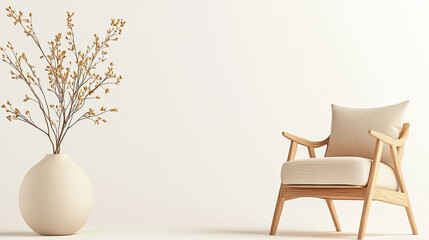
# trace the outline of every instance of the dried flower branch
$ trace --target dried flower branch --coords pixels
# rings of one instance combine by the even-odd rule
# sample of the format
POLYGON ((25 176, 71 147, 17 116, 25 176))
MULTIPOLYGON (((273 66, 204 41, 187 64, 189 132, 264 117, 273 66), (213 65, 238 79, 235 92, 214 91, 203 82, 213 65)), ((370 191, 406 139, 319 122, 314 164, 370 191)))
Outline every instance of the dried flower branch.
POLYGON ((102 122, 108 121, 101 117, 106 113, 119 111, 115 108, 108 109, 103 107, 98 111, 91 108, 83 110, 87 101, 102 99, 96 93, 101 91, 108 95, 109 91, 108 85, 118 85, 123 77, 115 73, 113 61, 109 63, 105 72, 101 74, 94 71, 98 65, 106 61, 108 53, 107 49, 113 41, 117 41, 125 24, 123 19, 112 19, 103 40, 96 33, 92 43, 83 50, 78 50, 75 42, 74 25, 72 19, 74 13, 67 12, 67 32, 64 37, 60 32, 55 37, 53 41, 48 42, 49 51, 44 51, 33 27, 32 12, 26 18, 21 11, 16 11, 9 6, 6 10, 7 16, 13 19, 13 23, 21 27, 26 35, 32 39, 40 51, 40 57, 46 64, 45 71, 47 75, 47 87, 43 87, 41 79, 25 54, 17 52, 9 41, 5 48, 0 47, 2 54, 2 60, 13 68, 10 72, 12 79, 18 79, 24 81, 31 92, 25 95, 24 102, 28 103, 33 102, 38 106, 45 122, 41 124, 34 121, 29 110, 22 112, 8 101, 0 107, 8 113, 6 117, 9 121, 16 120, 24 122, 43 132, 49 139, 54 154, 59 154, 61 150, 61 144, 69 130, 79 122, 89 119, 98 125, 102 122), (55 102, 49 104, 47 92, 54 96, 55 102), (67 49, 61 49, 63 38, 67 43, 67 49), (69 61, 67 54, 71 54, 73 59, 69 61))

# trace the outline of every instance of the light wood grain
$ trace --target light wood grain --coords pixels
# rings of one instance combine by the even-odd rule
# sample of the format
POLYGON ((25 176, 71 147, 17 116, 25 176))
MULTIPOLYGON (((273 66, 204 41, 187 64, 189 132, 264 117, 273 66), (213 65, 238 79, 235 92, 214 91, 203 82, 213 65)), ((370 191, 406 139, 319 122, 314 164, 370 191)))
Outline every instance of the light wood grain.
POLYGON ((301 185, 295 184, 293 185, 285 185, 289 188, 326 188, 330 189, 335 188, 342 188, 342 189, 346 188, 350 188, 354 189, 359 188, 366 188, 362 186, 346 185, 311 185, 305 184, 307 185, 301 185))
POLYGON ((310 158, 315 158, 316 157, 315 153, 314 148, 309 146, 308 148, 307 146, 308 150, 308 151, 310 158))
MULTIPOLYGON (((399 136, 399 139, 408 139, 409 133, 410 124, 409 123, 405 123, 403 126, 403 128, 399 136)), ((399 166, 403 165, 402 164, 403 156, 404 151, 405 143, 398 147, 397 146, 399 157, 399 166)))
POLYGON ((377 139, 382 141, 387 144, 393 146, 400 146, 404 144, 406 140, 406 138, 398 139, 392 138, 388 136, 373 130, 369 130, 369 134, 377 139))
POLYGON ((387 189, 380 188, 376 188, 374 191, 373 201, 374 200, 380 201, 384 202, 401 206, 408 206, 409 204, 408 200, 407 195, 401 192, 387 189))
POLYGON ((367 186, 367 190, 365 196, 363 209, 361 219, 358 236, 358 239, 363 239, 364 237, 365 232, 370 208, 374 193, 376 181, 378 174, 378 173, 380 162, 383 147, 383 143, 381 140, 377 140, 375 150, 373 161, 371 167, 369 178, 367 186))
POLYGON ((325 201, 327 204, 335 227, 337 232, 341 232, 342 231, 341 228, 336 211, 333 201, 334 200, 329 199, 325 199, 325 201))
POLYGON ((399 157, 399 155, 396 147, 391 145, 390 150, 394 165, 395 174, 399 184, 401 192, 406 196, 407 204, 405 207, 407 215, 409 220, 410 226, 414 235, 417 235, 418 233, 417 227, 412 209, 410 201, 409 201, 407 189, 405 185, 405 183, 400 165, 401 160, 397 158, 399 157))
MULTIPOLYGON (((326 202, 330 212, 332 219, 333 220, 336 231, 340 232, 341 230, 341 228, 336 211, 333 201, 330 199, 325 199, 325 203, 326 202)), ((313 147, 309 146, 308 147, 308 151, 310 158, 314 158, 316 157, 315 152, 313 147)))
POLYGON ((276 205, 275 210, 273 217, 270 231, 270 235, 275 235, 277 230, 278 223, 280 218, 284 203, 285 199, 283 197, 283 189, 281 184, 278 197, 276 205))
POLYGON ((294 159, 296 154, 298 144, 296 143, 298 142, 291 141, 290 147, 289 149, 289 153, 287 159, 287 161, 289 161, 294 159))
POLYGON ((289 188, 289 185, 283 185, 283 198, 288 199, 292 199, 302 197, 313 197, 325 199, 342 200, 363 200, 366 192, 366 188, 321 188, 299 187, 294 186, 289 188))
MULTIPOLYGON (((341 229, 336 211, 332 200, 364 200, 364 202, 358 236, 358 239, 363 239, 365 234, 366 227, 372 201, 380 201, 405 207, 413 234, 417 234, 417 228, 401 169, 404 147, 409 134, 410 123, 405 123, 398 139, 395 139, 370 129, 368 133, 376 139, 375 151, 371 167, 367 186, 331 185, 287 185, 281 184, 271 227, 270 234, 275 235, 283 206, 284 201, 304 197, 311 197, 325 199, 332 217, 336 230, 341 232, 341 229), (382 152, 384 143, 389 145, 393 163, 393 167, 400 189, 399 191, 395 191, 376 187, 376 183, 380 162, 382 152)), ((291 140, 287 161, 294 160, 296 153, 298 144, 306 146, 311 159, 316 157, 314 149, 329 144, 329 137, 322 141, 311 141, 283 132, 283 136, 291 140)))
POLYGON ((294 135, 286 132, 283 132, 282 135, 294 142, 295 142, 304 146, 309 146, 315 148, 321 147, 329 143, 329 137, 322 141, 311 141, 294 135))
POLYGON ((413 212, 411 206, 410 202, 409 205, 406 207, 405 207, 408 218, 408 220, 409 220, 413 235, 418 235, 418 233, 417 226, 415 221, 413 212))

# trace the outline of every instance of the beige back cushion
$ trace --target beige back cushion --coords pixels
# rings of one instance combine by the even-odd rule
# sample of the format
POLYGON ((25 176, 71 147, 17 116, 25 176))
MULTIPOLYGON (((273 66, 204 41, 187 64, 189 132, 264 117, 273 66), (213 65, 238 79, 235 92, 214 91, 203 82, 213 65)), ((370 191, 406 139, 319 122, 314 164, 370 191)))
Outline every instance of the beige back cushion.
MULTIPOLYGON (((376 142, 375 138, 368 134, 368 130, 374 130, 394 138, 398 138, 403 126, 404 120, 404 114, 409 101, 406 101, 401 103, 384 107, 372 108, 352 108, 344 107, 332 104, 332 116, 331 133, 326 155, 327 157, 342 156, 356 156, 373 159, 375 147, 376 142)), ((390 150, 388 146, 384 144, 381 161, 386 164, 393 167, 393 163, 390 154, 390 150)))

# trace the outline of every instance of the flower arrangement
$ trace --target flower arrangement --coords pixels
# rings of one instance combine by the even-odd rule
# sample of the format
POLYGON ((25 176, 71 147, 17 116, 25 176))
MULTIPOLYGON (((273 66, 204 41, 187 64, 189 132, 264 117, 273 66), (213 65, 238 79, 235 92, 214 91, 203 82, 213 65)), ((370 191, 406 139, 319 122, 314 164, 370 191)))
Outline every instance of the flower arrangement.
POLYGON ((91 101, 95 101, 101 98, 98 93, 108 94, 110 90, 108 86, 117 85, 121 82, 122 76, 115 73, 113 61, 109 63, 104 73, 96 73, 96 68, 107 60, 108 50, 111 42, 117 41, 125 24, 124 19, 112 19, 103 40, 96 33, 92 43, 83 50, 78 50, 75 42, 74 25, 72 21, 73 13, 67 12, 67 32, 64 38, 62 33, 56 34, 53 41, 48 42, 48 51, 44 50, 33 27, 32 12, 26 18, 21 11, 16 11, 9 6, 6 10, 13 23, 21 27, 26 35, 32 39, 41 54, 40 59, 46 63, 44 70, 47 76, 42 80, 36 72, 34 65, 31 65, 25 53, 18 53, 9 41, 5 48, 0 48, 2 52, 2 60, 13 68, 10 72, 12 79, 22 80, 28 86, 29 92, 22 101, 29 103, 34 103, 40 110, 42 120, 36 121, 29 110, 22 111, 17 108, 9 101, 0 106, 9 114, 5 117, 10 121, 17 120, 28 124, 40 131, 48 137, 52 147, 53 154, 59 154, 61 150, 61 145, 70 129, 78 123, 84 120, 90 120, 97 124, 108 121, 102 115, 109 112, 117 112, 117 108, 108 108, 102 107, 98 110, 91 108, 83 108, 91 101), (67 48, 63 50, 62 43, 65 38, 67 48))

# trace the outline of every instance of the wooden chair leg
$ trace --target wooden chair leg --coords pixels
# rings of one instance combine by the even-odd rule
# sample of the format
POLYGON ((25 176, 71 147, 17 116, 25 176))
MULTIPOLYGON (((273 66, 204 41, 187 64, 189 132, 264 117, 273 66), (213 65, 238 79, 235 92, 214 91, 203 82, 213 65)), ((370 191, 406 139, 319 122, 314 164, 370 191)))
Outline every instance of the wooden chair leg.
POLYGON ((341 228, 336 211, 333 201, 334 200, 326 199, 325 200, 327 204, 333 221, 337 232, 341 232, 342 231, 341 228))
POLYGON ((407 196, 408 206, 405 207, 412 231, 414 235, 417 235, 418 233, 416 224, 411 206, 411 204, 408 197, 408 193, 405 184, 402 172, 400 166, 400 161, 403 160, 398 158, 401 157, 402 159, 403 147, 399 148, 400 153, 398 153, 398 148, 391 146, 390 145, 391 155, 394 161, 395 168, 394 168, 397 180, 399 184, 400 188, 401 191, 407 196))
POLYGON ((371 205, 373 199, 374 193, 380 162, 383 146, 383 142, 380 141, 382 140, 377 140, 376 144, 376 148, 372 164, 371 163, 371 168, 368 181, 367 188, 364 200, 364 204, 361 219, 358 236, 358 239, 363 239, 364 237, 367 224, 367 221, 371 205))
POLYGON ((418 233, 416 223, 414 217, 413 211, 412 210, 410 202, 408 206, 409 207, 405 207, 407 213, 408 219, 409 220, 413 235, 417 235, 418 233))
POLYGON ((365 199, 362 213, 360 225, 358 236, 358 239, 360 240, 364 239, 365 232, 367 224, 368 217, 371 205, 372 200, 372 196, 371 198, 367 198, 365 199))
POLYGON ((279 221, 282 211, 284 204, 284 199, 282 196, 282 186, 280 186, 279 194, 278 197, 272 222, 270 233, 270 235, 275 235, 276 233, 279 221))

